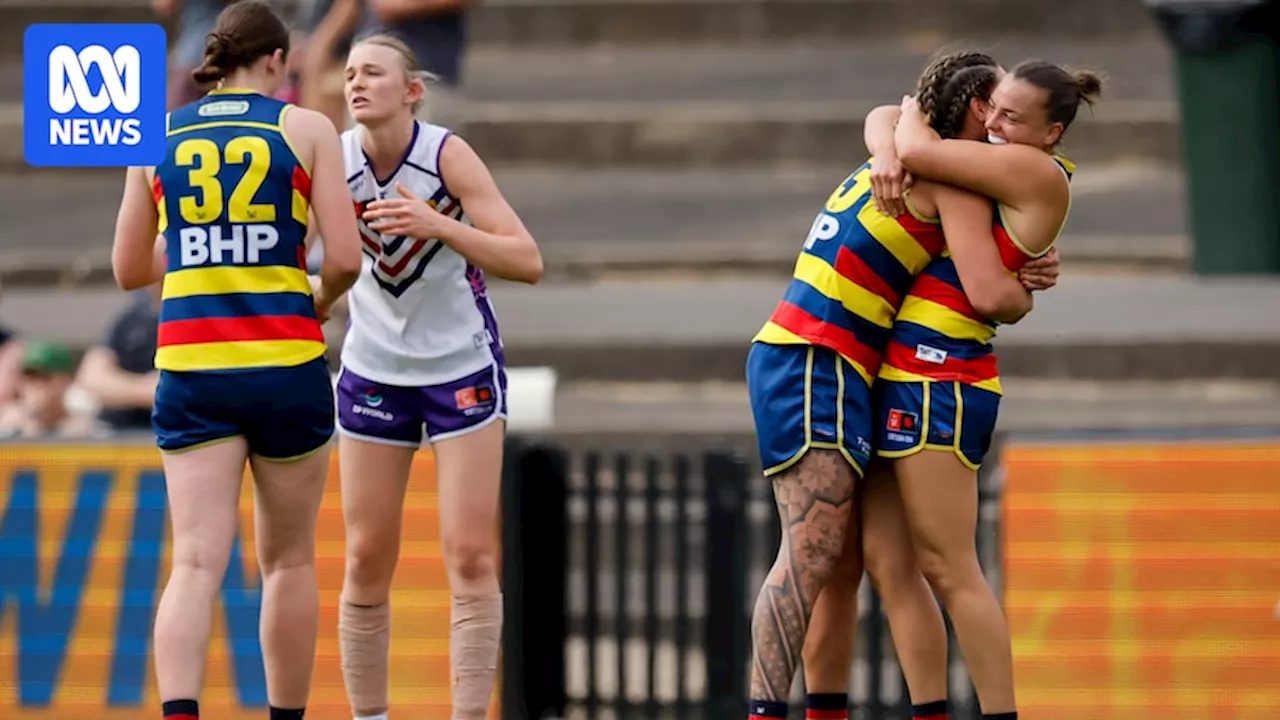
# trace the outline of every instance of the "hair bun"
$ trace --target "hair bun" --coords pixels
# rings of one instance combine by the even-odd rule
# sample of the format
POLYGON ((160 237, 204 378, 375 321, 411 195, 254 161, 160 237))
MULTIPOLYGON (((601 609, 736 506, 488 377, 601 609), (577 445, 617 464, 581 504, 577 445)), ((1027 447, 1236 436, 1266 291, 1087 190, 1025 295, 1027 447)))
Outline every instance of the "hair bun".
POLYGON ((1082 98, 1086 102, 1092 104, 1100 95, 1102 91, 1103 79, 1097 74, 1087 70, 1076 70, 1070 74, 1082 98))

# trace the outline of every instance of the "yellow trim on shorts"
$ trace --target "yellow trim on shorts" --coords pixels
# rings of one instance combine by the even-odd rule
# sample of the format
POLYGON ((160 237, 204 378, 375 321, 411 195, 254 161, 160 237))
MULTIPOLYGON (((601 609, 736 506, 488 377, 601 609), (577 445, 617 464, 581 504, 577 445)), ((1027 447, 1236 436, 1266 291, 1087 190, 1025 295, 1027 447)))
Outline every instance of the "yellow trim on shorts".
POLYGON ((326 440, 315 448, 311 450, 298 455, 282 458, 276 458, 258 454, 251 455, 268 462, 280 464, 289 464, 299 462, 310 458, 327 448, 330 444, 333 438, 332 432, 326 440))
POLYGON ((946 445, 927 442, 930 426, 930 415, 931 403, 930 386, 937 381, 924 381, 923 386, 923 400, 922 421, 920 433, 920 442, 914 447, 897 451, 878 450, 877 454, 882 457, 896 459, 904 458, 926 450, 949 452, 953 453, 965 467, 976 472, 982 466, 973 463, 966 457, 961 449, 961 439, 963 424, 963 397, 961 391, 962 382, 952 381, 956 402, 955 428, 952 445, 946 445))
POLYGON ((844 360, 842 355, 835 353, 836 363, 835 367, 837 380, 837 416, 836 420, 837 448, 859 477, 864 476, 860 466, 849 452, 845 445, 844 430, 844 418, 843 407, 845 396, 845 382, 843 370, 844 360))
POLYGON ((177 455, 189 453, 190 452, 245 437, 239 433, 227 436, 205 441, 181 448, 169 450, 161 449, 162 454, 177 455))
POLYGON ((838 403, 837 418, 837 442, 823 441, 814 441, 812 435, 812 422, 811 391, 815 347, 811 345, 807 348, 804 384, 804 417, 803 421, 805 441, 801 448, 792 456, 785 461, 764 470, 764 477, 770 477, 788 470, 800 461, 810 449, 836 450, 848 461, 858 477, 863 477, 863 470, 851 457, 843 445, 842 411, 843 403, 843 375, 840 369, 841 356, 837 353, 837 399, 838 403))
MULTIPOLYGON (((963 465, 975 472, 980 468, 980 464, 974 464, 965 456, 961 448, 961 439, 963 427, 963 418, 964 410, 963 406, 962 383, 957 381, 953 383, 956 401, 955 428, 951 449, 963 465)), ((938 446, 939 451, 946 446, 938 446)))

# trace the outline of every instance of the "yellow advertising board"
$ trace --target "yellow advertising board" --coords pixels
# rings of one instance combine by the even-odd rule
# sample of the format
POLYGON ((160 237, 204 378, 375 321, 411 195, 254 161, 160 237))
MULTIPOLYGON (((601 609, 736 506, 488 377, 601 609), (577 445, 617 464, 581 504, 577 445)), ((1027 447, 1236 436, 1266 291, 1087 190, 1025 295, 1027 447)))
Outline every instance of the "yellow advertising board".
MULTIPOLYGON (((7 720, 104 720, 158 716, 159 704, 151 661, 151 623, 168 571, 164 480, 157 452, 149 447, 0 446, 0 716, 7 720)), ((390 660, 392 705, 406 717, 448 717, 449 696, 448 650, 450 595, 441 559, 433 459, 420 453, 413 469, 404 515, 404 538, 392 600, 394 637, 390 660)), ((258 576, 254 562, 251 487, 246 481, 242 501, 242 529, 216 607, 201 715, 224 720, 260 720, 265 717, 266 691, 257 634, 259 607, 258 576)), ((336 608, 343 575, 344 547, 335 455, 319 524, 318 565, 322 607, 317 663, 308 718, 338 720, 350 717, 340 672, 336 608)))
POLYGON ((1169 443, 1159 444, 1012 447, 1004 453, 1005 604, 1013 636, 1020 716, 1035 720, 1128 720, 1135 717, 1164 717, 1182 720, 1271 720, 1280 704, 1280 616, 1280 444, 1169 443))

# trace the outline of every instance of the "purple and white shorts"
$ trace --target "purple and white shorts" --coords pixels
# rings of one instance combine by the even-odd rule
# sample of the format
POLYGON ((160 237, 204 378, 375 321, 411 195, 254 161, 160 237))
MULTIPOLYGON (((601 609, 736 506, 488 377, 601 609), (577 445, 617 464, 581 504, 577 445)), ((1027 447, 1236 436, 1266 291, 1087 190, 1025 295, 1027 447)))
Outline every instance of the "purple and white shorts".
POLYGON ((411 387, 392 386, 368 380, 345 368, 341 371, 337 385, 338 423, 340 432, 357 439, 384 444, 413 447, 466 434, 507 416, 507 380, 502 363, 495 363, 488 368, 451 382, 431 386, 411 387))

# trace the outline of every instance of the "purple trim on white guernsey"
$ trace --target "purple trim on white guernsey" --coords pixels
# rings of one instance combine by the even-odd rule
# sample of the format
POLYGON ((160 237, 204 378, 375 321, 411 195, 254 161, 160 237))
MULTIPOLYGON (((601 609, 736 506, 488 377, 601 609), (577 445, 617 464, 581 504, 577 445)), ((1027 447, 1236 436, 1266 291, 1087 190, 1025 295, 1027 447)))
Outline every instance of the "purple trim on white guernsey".
POLYGON ((435 166, 437 171, 436 176, 439 180, 446 196, 451 197, 456 197, 449 191, 448 184, 444 176, 444 172, 441 165, 441 159, 444 148, 449 139, 453 136, 453 132, 447 130, 440 141, 436 151, 435 166))
POLYGON ((471 286, 477 309, 483 318, 486 331, 489 335, 490 349, 498 365, 505 368, 505 358, 495 314, 487 292, 487 285, 483 271, 468 262, 466 269, 466 276, 471 286))

